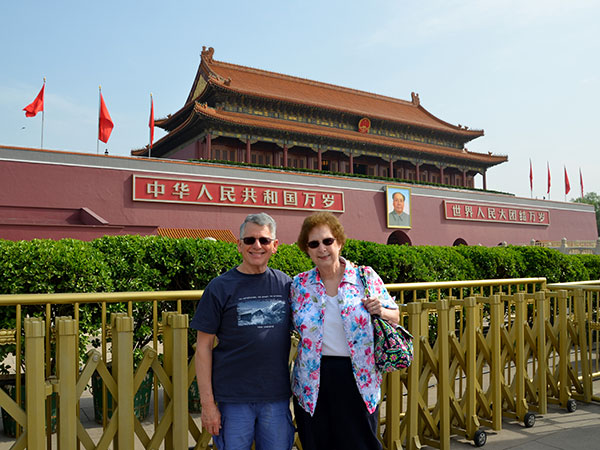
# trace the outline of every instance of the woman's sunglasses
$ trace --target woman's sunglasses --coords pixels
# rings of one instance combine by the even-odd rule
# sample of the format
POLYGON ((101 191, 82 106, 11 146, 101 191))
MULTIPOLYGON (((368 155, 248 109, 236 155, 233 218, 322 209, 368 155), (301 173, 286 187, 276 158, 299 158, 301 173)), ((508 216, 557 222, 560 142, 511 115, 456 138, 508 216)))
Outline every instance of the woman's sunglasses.
POLYGON ((265 237, 261 237, 257 238, 253 237, 244 237, 243 239, 242 237, 242 242, 246 245, 252 245, 258 240, 261 245, 266 245, 270 244, 273 240, 273 239, 265 237))
POLYGON ((316 240, 310 241, 306 244, 309 248, 314 249, 318 248, 321 242, 322 242, 324 246, 330 246, 335 242, 335 238, 326 238, 321 241, 316 240))

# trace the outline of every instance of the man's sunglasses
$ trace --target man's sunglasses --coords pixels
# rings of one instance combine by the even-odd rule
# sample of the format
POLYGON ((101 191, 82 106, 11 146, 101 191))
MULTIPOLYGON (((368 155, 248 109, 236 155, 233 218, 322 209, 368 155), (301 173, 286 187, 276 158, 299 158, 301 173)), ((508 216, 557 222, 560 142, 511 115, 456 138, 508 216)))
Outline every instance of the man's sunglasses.
POLYGON ((330 246, 335 242, 335 238, 326 238, 321 241, 316 240, 310 241, 306 244, 309 248, 314 249, 318 248, 321 242, 322 242, 324 246, 330 246))
POLYGON ((247 245, 252 245, 256 242, 257 238, 258 240, 261 245, 266 245, 270 244, 273 240, 273 239, 266 237, 258 237, 260 238, 250 237, 245 237, 241 239, 244 244, 247 245))

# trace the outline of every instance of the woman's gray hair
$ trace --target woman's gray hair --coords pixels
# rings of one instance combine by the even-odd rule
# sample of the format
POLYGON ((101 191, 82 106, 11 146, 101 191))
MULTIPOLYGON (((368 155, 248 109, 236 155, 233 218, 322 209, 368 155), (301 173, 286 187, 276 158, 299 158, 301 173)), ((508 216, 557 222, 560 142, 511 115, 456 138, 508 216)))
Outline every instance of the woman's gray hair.
POLYGON ((276 222, 272 217, 265 213, 260 213, 258 214, 251 214, 247 216, 243 222, 240 227, 240 238, 244 237, 244 233, 245 227, 247 223, 251 223, 255 224, 259 226, 268 226, 272 239, 276 239, 276 222))

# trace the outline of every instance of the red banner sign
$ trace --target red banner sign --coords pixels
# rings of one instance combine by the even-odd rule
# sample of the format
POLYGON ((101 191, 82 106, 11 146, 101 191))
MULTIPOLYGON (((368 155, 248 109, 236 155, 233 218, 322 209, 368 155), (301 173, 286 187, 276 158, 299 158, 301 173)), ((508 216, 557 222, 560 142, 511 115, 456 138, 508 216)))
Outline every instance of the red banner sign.
POLYGON ((445 212, 445 218, 449 220, 460 220, 509 223, 525 225, 550 225, 549 211, 536 209, 512 207, 487 205, 444 200, 445 212))
POLYGON ((323 210, 333 212, 344 212, 344 198, 342 192, 325 191, 304 189, 284 188, 273 186, 212 182, 184 179, 177 179, 141 176, 133 175, 133 201, 157 202, 242 207, 288 209, 314 211, 323 210))

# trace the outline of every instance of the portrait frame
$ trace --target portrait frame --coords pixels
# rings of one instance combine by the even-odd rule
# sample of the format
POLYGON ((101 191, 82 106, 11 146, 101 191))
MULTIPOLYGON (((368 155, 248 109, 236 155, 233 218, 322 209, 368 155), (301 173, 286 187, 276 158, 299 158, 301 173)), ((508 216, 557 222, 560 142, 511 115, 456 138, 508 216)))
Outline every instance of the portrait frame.
POLYGON ((412 204, 411 189, 407 187, 401 186, 388 185, 386 188, 386 218, 387 228, 393 228, 408 229, 412 228, 412 219, 411 208, 412 204), (398 193, 404 197, 404 203, 401 216, 398 216, 397 210, 394 214, 394 195, 398 193))

